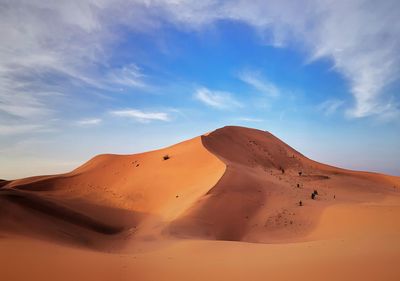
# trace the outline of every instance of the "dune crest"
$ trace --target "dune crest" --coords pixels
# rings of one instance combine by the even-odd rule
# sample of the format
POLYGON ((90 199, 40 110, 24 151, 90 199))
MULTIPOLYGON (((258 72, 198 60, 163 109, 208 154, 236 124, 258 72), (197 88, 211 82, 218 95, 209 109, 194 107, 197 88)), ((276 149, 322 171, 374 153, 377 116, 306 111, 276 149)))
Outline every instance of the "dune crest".
POLYGON ((127 240, 141 236, 157 238, 163 227, 187 209, 216 183, 225 171, 225 166, 220 160, 205 149, 201 142, 202 138, 198 137, 164 149, 133 155, 99 155, 69 173, 57 175, 33 177, 7 182, 0 191, 0 230, 15 232, 25 235, 75 243, 95 247, 99 244, 110 244, 108 240, 127 240), (31 229, 34 220, 39 226, 31 229))
POLYGON ((340 204, 355 204, 382 200, 398 192, 399 178, 379 174, 351 171, 329 166, 310 160, 268 132, 240 127, 227 126, 204 135, 163 149, 132 155, 99 155, 69 173, 57 175, 32 177, 1 183, 0 196, 0 230, 25 235, 102 249, 120 249, 126 241, 133 241, 184 238, 272 243, 294 242, 322 238, 311 235, 319 224, 320 218, 326 208, 340 204), (311 199, 312 192, 317 194, 311 199))
POLYGON ((343 203, 361 203, 384 199, 386 195, 397 194, 399 178, 380 174, 351 171, 322 164, 309 159, 268 132, 233 126, 227 126, 202 137, 203 145, 227 165, 227 170, 219 182, 186 213, 171 224, 171 232, 180 237, 217 240, 226 240, 271 243, 278 243, 310 240, 309 235, 318 224, 320 216, 327 207, 343 203), (318 194, 313 200, 311 196, 315 190, 318 194))
POLYGON ((132 155, 99 155, 69 173, 0 182, 0 262, 5 280, 213 280, 363 280, 400 280, 400 272, 396 264, 400 257, 400 178, 381 174, 346 170, 319 163, 307 158, 268 132, 240 127, 228 126, 187 141, 159 150, 132 155))

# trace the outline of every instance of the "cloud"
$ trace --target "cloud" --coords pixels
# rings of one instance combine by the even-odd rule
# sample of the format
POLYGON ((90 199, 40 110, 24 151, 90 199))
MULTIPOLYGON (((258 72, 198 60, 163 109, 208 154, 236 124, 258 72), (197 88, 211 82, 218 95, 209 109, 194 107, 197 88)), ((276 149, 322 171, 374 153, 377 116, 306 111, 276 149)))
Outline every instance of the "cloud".
MULTIPOLYGON (((51 97, 43 98, 35 93, 48 91, 48 76, 55 76, 65 83, 110 90, 122 85, 126 87, 144 87, 142 71, 130 64, 114 67, 109 62, 123 36, 115 30, 125 30, 145 32, 158 32, 165 21, 184 30, 198 31, 223 19, 242 22, 254 28, 267 44, 275 46, 301 49, 308 53, 311 62, 325 57, 331 60, 335 69, 349 82, 349 89, 354 99, 354 105, 347 113, 354 118, 372 115, 388 115, 399 107, 388 105, 387 87, 400 78, 400 26, 397 22, 400 2, 396 0, 379 1, 371 0, 316 0, 294 1, 287 0, 253 1, 234 0, 230 1, 196 0, 179 1, 159 0, 114 0, 28 1, 17 0, 0 3, 0 32, 1 36, 0 51, 0 111, 26 118, 32 115, 38 116, 51 109, 51 97), (14 97, 18 102, 11 101, 14 97)), ((245 80, 258 90, 274 94, 273 86, 249 75, 245 80)), ((65 87, 58 87, 57 91, 63 91, 65 87)))
POLYGON ((2 76, 0 70, 0 113, 19 118, 32 118, 49 115, 52 111, 45 105, 44 101, 49 92, 41 91, 34 86, 33 84, 26 81, 16 80, 5 75, 2 76))
POLYGON ((389 114, 396 107, 388 106, 386 88, 393 82, 399 80, 400 64, 400 25, 395 24, 398 20, 398 11, 400 7, 400 2, 395 0, 382 1, 366 0, 343 0, 339 1, 321 0, 292 1, 288 0, 254 1, 222 1, 218 2, 210 1, 178 1, 170 5, 157 1, 158 5, 162 5, 167 12, 169 20, 186 28, 191 27, 198 29, 213 22, 220 20, 233 20, 243 22, 255 28, 268 43, 274 46, 302 49, 308 53, 311 61, 326 57, 331 60, 335 70, 342 74, 349 82, 349 89, 354 99, 354 105, 347 113, 353 117, 363 117, 371 115, 389 114))
POLYGON ((49 129, 44 126, 35 124, 19 125, 1 125, 0 123, 0 135, 14 135, 30 133, 37 132, 42 132, 49 131, 49 129))
POLYGON ((329 100, 327 100, 317 106, 317 109, 322 112, 326 115, 331 115, 335 113, 338 109, 344 105, 344 101, 343 100, 331 99, 329 100))
POLYGON ((83 119, 76 122, 77 125, 80 126, 90 126, 99 125, 102 121, 102 119, 98 118, 86 118, 88 119, 83 119))
POLYGON ((256 123, 263 122, 265 121, 265 120, 257 118, 247 117, 240 117, 235 120, 246 122, 256 123))
POLYGON ((144 75, 139 67, 133 64, 132 64, 125 66, 120 69, 116 69, 112 71, 108 74, 108 79, 109 83, 112 83, 128 87, 133 87, 144 88, 147 86, 144 80, 145 75, 144 75))
POLYGON ((168 113, 164 112, 145 112, 140 110, 134 109, 126 109, 122 110, 118 110, 112 111, 110 113, 115 116, 131 118, 139 122, 146 123, 152 121, 162 121, 166 122, 171 120, 171 119, 168 113))
POLYGON ((277 86, 276 86, 265 78, 261 76, 260 72, 246 70, 239 73, 238 76, 239 79, 244 82, 251 86, 261 93, 262 93, 268 96, 275 97, 276 97, 280 95, 280 91, 277 86))
MULTIPOLYGON (((114 91, 122 86, 127 87, 142 87, 146 84, 141 80, 143 76, 140 69, 131 63, 120 66, 112 66, 109 61, 113 54, 113 48, 120 38, 114 31, 115 27, 125 21, 130 22, 129 18, 134 16, 134 12, 124 11, 124 2, 120 1, 114 5, 113 1, 105 0, 77 0, 52 2, 48 1, 31 1, 18 0, 14 1, 0 1, 0 114, 6 114, 21 122, 27 122, 22 119, 45 118, 56 111, 54 100, 58 93, 72 96, 77 88, 81 90, 91 88, 103 90, 114 91)), ((132 21, 132 25, 138 24, 139 17, 132 21)), ((129 9, 137 4, 130 2, 129 9)))
POLYGON ((229 109, 235 107, 240 107, 242 106, 238 101, 233 98, 233 94, 228 92, 211 90, 204 87, 200 87, 202 88, 199 88, 195 91, 194 96, 196 99, 209 106, 220 109, 229 109))

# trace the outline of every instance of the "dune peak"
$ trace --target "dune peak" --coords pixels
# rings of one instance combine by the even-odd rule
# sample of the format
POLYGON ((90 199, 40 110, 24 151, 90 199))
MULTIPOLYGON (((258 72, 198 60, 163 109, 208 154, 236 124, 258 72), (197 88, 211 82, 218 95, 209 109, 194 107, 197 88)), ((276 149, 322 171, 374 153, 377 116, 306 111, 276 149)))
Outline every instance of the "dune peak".
POLYGON ((392 187, 399 185, 399 178, 379 174, 351 171, 330 166, 309 159, 267 131, 236 126, 225 126, 203 135, 159 150, 130 155, 103 154, 95 157, 69 173, 54 175, 33 177, 11 181, 0 181, 0 199, 5 216, 0 220, 0 228, 24 235, 32 235, 75 244, 84 242, 87 247, 107 247, 108 241, 135 240, 149 237, 153 239, 186 238, 272 243, 306 240, 318 224, 320 216, 327 207, 341 203, 359 203, 377 200, 398 191, 392 187), (33 224, 42 225, 37 231, 31 232, 33 224))

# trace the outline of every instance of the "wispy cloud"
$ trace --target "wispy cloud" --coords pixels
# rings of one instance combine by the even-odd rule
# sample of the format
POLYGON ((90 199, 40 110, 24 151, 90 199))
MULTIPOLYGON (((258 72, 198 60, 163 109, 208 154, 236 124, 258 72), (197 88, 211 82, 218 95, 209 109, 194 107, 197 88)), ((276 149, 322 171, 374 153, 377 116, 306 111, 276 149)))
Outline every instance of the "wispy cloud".
MULTIPOLYGON (((309 53, 311 61, 322 58, 332 59, 335 69, 349 81, 349 90, 354 98, 354 105, 349 111, 350 116, 361 117, 372 115, 388 115, 397 110, 397 106, 388 106, 388 94, 385 90, 391 83, 399 80, 400 66, 400 25, 394 23, 398 22, 399 1, 393 0, 384 1, 362 0, 337 1, 325 0, 294 1, 286 0, 256 1, 216 1, 212 0, 196 1, 192 0, 184 1, 111 0, 31 1, 17 1, 2 2, 0 12, 0 79, 0 88, 7 84, 8 91, 0 91, 1 111, 15 115, 38 114, 51 109, 51 98, 40 98, 34 93, 46 91, 47 84, 46 77, 55 75, 66 83, 81 84, 90 87, 113 89, 120 85, 136 87, 143 87, 142 73, 131 64, 113 69, 108 62, 113 53, 113 48, 120 38, 114 29, 121 26, 147 33, 167 21, 178 28, 197 30, 220 20, 231 20, 243 22, 264 34, 272 34, 266 40, 273 45, 282 47, 296 45, 309 53), (116 82, 111 86, 103 80, 116 82), (29 90, 29 86, 34 86, 35 91, 29 90), (98 71, 104 67, 110 71, 98 71), (17 99, 19 103, 12 101, 10 97, 17 99)), ((264 80, 247 74, 241 78, 260 91, 275 95, 277 90, 264 80)))
MULTIPOLYGON (((124 12, 122 1, 115 5, 112 1, 78 0, 52 2, 40 1, 18 1, 0 3, 0 32, 1 36, 0 49, 0 114, 6 114, 12 116, 22 124, 26 119, 47 117, 50 113, 54 113, 59 109, 54 106, 57 92, 70 96, 74 94, 76 88, 82 89, 93 88, 103 90, 114 91, 122 87, 142 88, 145 84, 141 69, 131 63, 115 67, 108 63, 113 54, 113 44, 119 40, 119 36, 111 31, 117 24, 130 25, 130 20, 134 12, 124 12), (58 83, 51 83, 54 79, 58 83), (123 14, 127 16, 122 17, 118 16, 123 14), (45 97, 42 93, 47 93, 45 97)), ((140 23, 138 17, 131 23, 134 25, 140 23)), ((136 4, 132 2, 126 4, 131 8, 136 4)), ((74 98, 80 98, 76 94, 74 98)))
POLYGON ((52 112, 45 104, 44 100, 48 97, 48 93, 43 92, 45 89, 38 90, 33 83, 19 79, 14 79, 5 75, 2 76, 0 70, 0 113, 6 114, 12 116, 19 118, 32 118, 49 115, 52 112))
POLYGON ((261 73, 256 71, 254 71, 244 70, 238 74, 238 78, 242 81, 246 83, 254 88, 261 93, 262 93, 268 96, 275 97, 279 96, 280 95, 280 91, 278 87, 264 77, 262 77, 261 73))
POLYGON ((331 115, 338 111, 338 109, 344 105, 344 101, 343 100, 331 99, 323 102, 317 106, 317 109, 326 115, 331 115))
POLYGON ((207 89, 209 88, 201 87, 203 88, 199 88, 195 91, 194 96, 196 99, 209 106, 220 109, 228 109, 242 106, 240 102, 239 102, 234 98, 232 93, 223 91, 218 91, 207 89))
POLYGON ((14 135, 30 133, 39 132, 43 132, 48 131, 50 130, 46 126, 34 124, 20 125, 1 125, 0 123, 0 135, 14 135))
POLYGON ((266 120, 258 118, 246 117, 240 117, 235 120, 246 122, 255 123, 263 122, 266 120))
POLYGON ((144 82, 145 75, 144 75, 139 67, 133 64, 131 64, 118 69, 112 70, 108 75, 108 82, 112 84, 115 84, 127 87, 133 87, 144 88, 148 85, 144 82))
POLYGON ((130 118, 136 121, 146 123, 152 121, 162 121, 166 122, 171 120, 171 118, 167 112, 158 112, 144 111, 136 109, 125 109, 123 110, 118 110, 110 111, 111 114, 116 116, 130 118))
POLYGON ((335 70, 342 74, 350 83, 350 91, 354 99, 354 105, 348 112, 351 117, 363 117, 371 115, 393 115, 392 110, 397 111, 396 107, 388 106, 386 87, 395 81, 399 81, 400 67, 400 25, 392 24, 398 21, 398 11, 400 7, 400 2, 394 1, 353 0, 349 1, 313 0, 305 1, 276 0, 266 1, 227 1, 215 2, 211 0, 200 2, 194 1, 180 1, 170 5, 165 2, 159 2, 167 12, 169 20, 180 24, 186 28, 191 27, 198 29, 213 22, 223 19, 235 20, 247 23, 264 34, 272 34, 272 38, 267 39, 271 45, 283 47, 295 45, 307 51, 311 59, 327 58, 332 60, 335 70))
POLYGON ((85 119, 79 120, 75 123, 79 126, 92 126, 99 125, 102 121, 102 119, 98 118, 87 118, 85 119))

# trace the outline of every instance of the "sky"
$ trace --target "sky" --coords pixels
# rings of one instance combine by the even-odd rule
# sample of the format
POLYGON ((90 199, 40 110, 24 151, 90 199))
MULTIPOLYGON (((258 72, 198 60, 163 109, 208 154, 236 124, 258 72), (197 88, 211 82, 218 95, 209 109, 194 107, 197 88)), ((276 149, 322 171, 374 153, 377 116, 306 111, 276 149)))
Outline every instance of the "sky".
POLYGON ((300 1, 278 0, 264 1, 124 0, 11 0, 0 0, 0 178, 8 179, 69 171, 97 154, 106 153, 129 154, 161 148, 227 125, 237 125, 267 130, 312 159, 340 167, 400 175, 400 2, 396 0, 308 0, 300 1))

